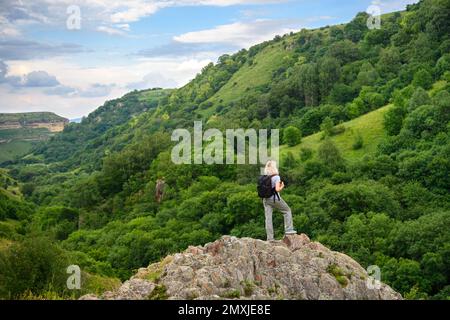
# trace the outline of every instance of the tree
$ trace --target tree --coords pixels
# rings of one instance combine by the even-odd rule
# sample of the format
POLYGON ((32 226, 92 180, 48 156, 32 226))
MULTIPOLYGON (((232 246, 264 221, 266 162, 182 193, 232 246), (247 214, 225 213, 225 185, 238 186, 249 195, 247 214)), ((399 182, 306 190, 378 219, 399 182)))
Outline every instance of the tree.
POLYGON ((380 45, 384 46, 388 44, 389 42, 389 35, 388 31, 384 28, 380 28, 382 29, 375 29, 371 30, 365 35, 364 40, 371 46, 380 45))
POLYGON ((346 39, 345 40, 339 41, 332 44, 328 52, 330 56, 334 57, 340 61, 342 65, 357 60, 360 54, 359 49, 357 45, 351 41, 350 41, 346 39))
POLYGON ((397 135, 399 134, 401 129, 402 129, 403 121, 406 115, 406 109, 402 107, 398 106, 394 106, 389 109, 384 115, 384 127, 389 135, 397 135))
POLYGON ((367 25, 367 21, 369 17, 368 13, 362 12, 361 12, 357 14, 357 15, 351 22, 346 24, 344 28, 344 33, 346 37, 347 38, 354 42, 357 42, 364 37, 364 35, 368 30, 367 25))
POLYGON ((300 157, 301 161, 306 161, 312 158, 313 154, 313 153, 312 149, 304 147, 306 148, 300 148, 300 157))
POLYGON ((436 75, 439 77, 443 75, 446 71, 450 71, 450 54, 444 54, 437 62, 435 68, 436 75))
POLYGON ((415 73, 413 79, 412 84, 417 87, 421 87, 424 89, 430 89, 433 82, 433 78, 432 75, 428 71, 424 69, 421 69, 415 73))
POLYGON ((332 141, 328 138, 319 146, 318 151, 318 156, 321 161, 326 165, 333 169, 334 170, 338 170, 343 168, 344 166, 344 160, 341 155, 339 150, 332 141))
POLYGON ((21 242, 14 243, 5 250, 0 252, 0 291, 0 297, 7 299, 14 298, 18 298, 28 290, 37 295, 50 290, 60 293, 62 293, 65 287, 65 281, 67 278, 66 269, 68 265, 65 253, 48 239, 42 238, 31 237, 21 242))
POLYGON ((323 132, 323 134, 322 138, 325 138, 333 135, 333 131, 334 125, 333 119, 330 117, 326 117, 323 121, 320 127, 320 128, 323 132))
POLYGON ((284 141, 291 147, 297 145, 301 142, 301 131, 297 128, 293 126, 288 126, 288 127, 284 129, 283 134, 284 141))
POLYGON ((285 153, 287 154, 282 158, 282 167, 286 169, 290 169, 294 168, 297 164, 297 162, 292 152, 288 151, 290 152, 285 153))
POLYGON ((377 64, 377 70, 384 76, 391 78, 397 74, 401 66, 401 55, 399 49, 396 47, 390 47, 392 48, 387 48, 381 51, 380 58, 377 64))
POLYGON ((340 104, 344 104, 354 99, 355 95, 355 91, 352 87, 342 83, 336 83, 333 87, 331 91, 329 96, 329 100, 331 103, 340 104))
POLYGON ((379 77, 378 73, 372 65, 368 62, 367 62, 363 64, 355 82, 357 87, 370 86, 372 86, 376 82, 379 77))
POLYGON ((65 240, 73 232, 78 229, 79 223, 79 212, 73 209, 64 207, 46 207, 39 210, 35 215, 33 220, 35 224, 40 230, 45 231, 53 236, 57 240, 65 240))
POLYGON ((450 114, 448 111, 448 106, 423 105, 419 107, 413 111, 405 118, 404 123, 403 129, 406 130, 414 136, 414 137, 419 138, 426 134, 430 136, 435 136, 439 132, 444 131, 450 118, 450 114))
POLYGON ((302 91, 304 96, 305 106, 317 106, 319 103, 319 89, 318 82, 319 84, 318 73, 318 68, 316 63, 310 63, 303 65, 301 65, 298 71, 299 73, 299 87, 302 91))
POLYGON ((338 60, 332 57, 325 57, 318 63, 319 73, 319 81, 320 83, 319 88, 322 102, 328 95, 333 87, 338 81, 340 77, 340 64, 338 60))
POLYGON ((318 108, 309 108, 306 112, 301 119, 301 130, 304 135, 309 135, 315 132, 320 129, 320 125, 323 120, 323 115, 320 109, 318 108))
POLYGON ((431 100, 427 92, 421 87, 417 87, 408 103, 408 111, 410 112, 423 105, 430 104, 431 100))
POLYGON ((329 217, 340 221, 344 221, 350 216, 355 213, 384 213, 392 218, 399 209, 399 205, 388 188, 380 183, 374 181, 360 182, 353 182, 336 185, 328 184, 322 187, 310 195, 307 200, 312 209, 319 207, 323 209, 329 217))
POLYGON ((22 185, 20 189, 21 189, 22 194, 26 197, 30 197, 33 193, 36 188, 35 184, 31 183, 26 183, 22 185))

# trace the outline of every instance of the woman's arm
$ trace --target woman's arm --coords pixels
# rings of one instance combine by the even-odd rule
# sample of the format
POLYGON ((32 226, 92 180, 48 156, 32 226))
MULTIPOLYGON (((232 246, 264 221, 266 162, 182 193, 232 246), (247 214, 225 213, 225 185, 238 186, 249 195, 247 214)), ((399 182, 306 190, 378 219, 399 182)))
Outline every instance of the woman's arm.
POLYGON ((284 182, 282 181, 278 181, 275 186, 276 193, 277 192, 279 192, 283 190, 284 186, 284 182))

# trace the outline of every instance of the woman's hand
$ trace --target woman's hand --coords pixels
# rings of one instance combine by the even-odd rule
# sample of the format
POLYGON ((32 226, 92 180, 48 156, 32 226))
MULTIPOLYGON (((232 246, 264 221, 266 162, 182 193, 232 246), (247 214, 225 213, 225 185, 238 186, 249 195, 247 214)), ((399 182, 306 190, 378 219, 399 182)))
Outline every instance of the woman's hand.
POLYGON ((279 192, 283 190, 284 186, 284 182, 282 181, 278 182, 277 181, 275 188, 276 192, 279 192))

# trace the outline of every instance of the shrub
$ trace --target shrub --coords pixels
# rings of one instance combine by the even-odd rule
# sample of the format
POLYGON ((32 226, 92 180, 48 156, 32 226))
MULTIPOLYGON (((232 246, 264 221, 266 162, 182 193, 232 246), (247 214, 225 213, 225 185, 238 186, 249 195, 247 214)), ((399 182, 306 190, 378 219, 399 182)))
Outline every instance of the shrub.
POLYGON ((384 127, 389 135, 393 136, 394 135, 398 135, 402 127, 404 118, 406 115, 406 109, 403 107, 399 106, 395 106, 391 108, 384 114, 384 127))
POLYGON ((362 148, 364 144, 363 138, 360 132, 357 132, 355 136, 354 141, 352 146, 353 150, 358 150, 362 148))
POLYGON ((47 238, 31 238, 31 237, 21 242, 13 243, 5 250, 0 253, 0 284, 0 297, 5 298, 16 298, 29 291, 36 295, 42 294, 49 291, 53 291, 57 293, 62 293, 65 289, 65 282, 67 278, 66 269, 68 265, 67 258, 64 252, 47 238))
POLYGON ((330 136, 333 135, 333 131, 334 123, 331 117, 326 117, 323 121, 320 127, 320 128, 323 132, 323 134, 322 138, 325 138, 330 136))
POLYGON ((426 70, 425 69, 421 69, 414 74, 414 78, 413 79, 412 84, 417 87, 421 87, 424 89, 430 89, 433 82, 433 78, 431 74, 426 70))
POLYGON ((291 147, 297 145, 301 142, 301 131, 297 128, 293 126, 288 126, 290 127, 285 128, 283 132, 284 141, 291 147))
POLYGON ((305 147, 300 149, 300 157, 301 161, 306 161, 312 158, 313 154, 313 150, 305 147))
POLYGON ((341 155, 339 150, 335 145, 330 139, 327 139, 319 146, 318 151, 318 156, 321 161, 326 165, 335 170, 342 168, 344 165, 344 160, 341 155))

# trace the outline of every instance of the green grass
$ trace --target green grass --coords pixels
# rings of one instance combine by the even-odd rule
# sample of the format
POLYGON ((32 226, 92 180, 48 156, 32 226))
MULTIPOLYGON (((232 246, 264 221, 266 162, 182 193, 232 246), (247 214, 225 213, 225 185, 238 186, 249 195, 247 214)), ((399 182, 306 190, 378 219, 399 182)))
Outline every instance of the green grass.
POLYGON ((238 100, 250 91, 267 84, 272 80, 272 73, 284 64, 283 60, 291 56, 291 52, 284 49, 281 42, 269 46, 265 48, 255 56, 253 58, 253 62, 252 66, 247 63, 241 67, 221 89, 207 101, 214 103, 212 107, 198 112, 208 118, 214 113, 216 107, 221 104, 226 105, 234 101, 238 100))
POLYGON ((46 139, 55 134, 44 128, 22 128, 18 129, 4 129, 0 130, 0 163, 7 161, 12 160, 16 157, 21 157, 29 153, 33 145, 37 141, 46 139))
POLYGON ((240 291, 236 289, 228 291, 224 294, 223 295, 224 298, 231 299, 239 299, 241 295, 240 291))
POLYGON ((328 265, 327 272, 334 276, 337 281, 342 287, 346 287, 348 284, 348 279, 342 270, 335 264, 328 265))
POLYGON ((51 134, 49 130, 45 128, 22 128, 18 129, 1 129, 0 132, 0 140, 19 139, 37 139, 41 136, 46 136, 50 134, 51 134))
POLYGON ((163 285, 157 285, 153 290, 151 294, 149 295, 148 299, 151 300, 166 300, 169 298, 166 287, 163 285))
POLYGON ((16 157, 19 157, 27 154, 31 149, 33 145, 33 142, 27 141, 13 141, 9 143, 4 143, 0 144, 0 163, 7 161, 12 160, 16 157))
POLYGON ((66 119, 54 113, 50 112, 30 112, 26 113, 0 113, 0 124, 8 122, 22 122, 20 123, 26 122, 28 123, 33 122, 62 121, 66 120, 66 119))
POLYGON ((145 90, 140 92, 139 99, 140 101, 153 100, 156 98, 161 98, 167 95, 174 90, 170 89, 159 89, 161 90, 155 89, 154 90, 150 89, 148 90, 145 90))
POLYGON ((12 244, 12 241, 7 239, 0 238, 0 251, 4 250, 5 249, 11 244, 12 244))
POLYGON ((92 293, 98 295, 100 295, 107 291, 112 291, 117 290, 121 286, 121 282, 119 279, 92 274, 84 272, 82 275, 82 288, 83 294, 92 293))
MULTIPOLYGON (((373 154, 376 150, 379 143, 386 135, 383 124, 384 114, 393 105, 388 105, 381 108, 361 116, 357 118, 342 124, 345 128, 344 132, 331 137, 331 139, 339 149, 343 157, 350 162, 354 162, 361 158, 367 154, 373 154), (363 145, 361 149, 354 150, 353 146, 358 133, 360 134, 363 140, 363 145)), ((300 158, 300 150, 303 148, 309 148, 315 152, 323 141, 322 138, 323 133, 320 132, 309 136, 304 137, 299 145, 292 147, 284 145, 280 147, 280 155, 282 156, 291 151, 295 158, 300 158)))
POLYGON ((8 239, 12 239, 16 234, 17 230, 20 226, 20 222, 16 220, 9 219, 5 219, 7 220, 0 221, 0 250, 6 248, 9 244, 13 243, 8 239))
POLYGON ((248 280, 244 280, 246 281, 242 281, 241 284, 243 286, 244 294, 246 297, 250 297, 252 295, 255 288, 255 286, 253 282, 248 280))

